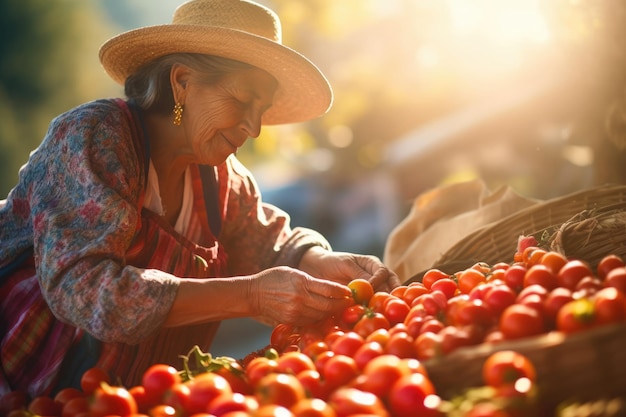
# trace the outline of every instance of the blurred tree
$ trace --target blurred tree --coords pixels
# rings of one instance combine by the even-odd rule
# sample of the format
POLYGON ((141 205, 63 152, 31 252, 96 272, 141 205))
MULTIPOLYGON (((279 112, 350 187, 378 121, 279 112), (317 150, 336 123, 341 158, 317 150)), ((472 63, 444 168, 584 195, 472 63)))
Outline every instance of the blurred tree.
POLYGON ((107 87, 106 83, 92 81, 102 73, 98 63, 96 42, 102 41, 104 24, 90 4, 79 0, 1 0, 0 6, 0 105, 0 196, 6 195, 16 182, 19 167, 27 161, 29 152, 39 144, 51 119, 62 112, 86 99, 97 97, 107 87))

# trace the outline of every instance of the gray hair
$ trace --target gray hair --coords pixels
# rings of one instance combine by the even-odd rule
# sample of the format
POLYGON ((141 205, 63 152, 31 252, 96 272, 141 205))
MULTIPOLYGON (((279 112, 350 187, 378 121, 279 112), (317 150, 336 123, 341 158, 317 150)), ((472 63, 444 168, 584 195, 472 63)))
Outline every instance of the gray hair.
POLYGON ((202 81, 208 84, 214 83, 227 73, 252 67, 251 65, 238 61, 216 56, 188 53, 177 53, 155 59, 142 67, 126 79, 125 86, 125 94, 128 99, 134 101, 140 108, 164 114, 170 113, 174 105, 173 95, 170 82, 170 72, 173 64, 182 64, 202 74, 202 81))

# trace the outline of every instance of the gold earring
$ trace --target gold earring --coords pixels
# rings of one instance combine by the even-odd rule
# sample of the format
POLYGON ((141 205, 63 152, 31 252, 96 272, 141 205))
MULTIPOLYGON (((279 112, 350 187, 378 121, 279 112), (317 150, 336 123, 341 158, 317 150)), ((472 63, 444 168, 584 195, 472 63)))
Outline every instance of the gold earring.
POLYGON ((182 117, 183 109, 182 105, 178 102, 177 102, 174 107, 173 111, 174 117, 173 124, 177 126, 180 126, 182 121, 182 117))

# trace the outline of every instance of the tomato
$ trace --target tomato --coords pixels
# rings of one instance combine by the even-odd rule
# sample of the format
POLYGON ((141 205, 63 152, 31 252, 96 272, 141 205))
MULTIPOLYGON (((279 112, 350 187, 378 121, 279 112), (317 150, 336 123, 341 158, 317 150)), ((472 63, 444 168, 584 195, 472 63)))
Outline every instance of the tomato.
POLYGON ((277 363, 277 372, 286 373, 296 375, 302 371, 307 369, 311 370, 315 370, 315 365, 312 359, 308 356, 301 352, 286 352, 279 357, 276 361, 277 363))
POLYGON ((567 333, 572 333, 581 331, 593 327, 596 322, 596 315, 593 302, 586 298, 581 298, 569 302, 562 306, 557 315, 556 323, 557 329, 567 333))
POLYGON ((532 250, 529 250, 527 255, 528 257, 527 261, 527 265, 532 266, 540 264, 540 263, 547 251, 541 248, 536 248, 532 250))
POLYGON ((392 325, 403 322, 410 310, 410 306, 403 300, 399 298, 392 298, 385 303, 383 310, 383 314, 388 320, 391 326, 392 325))
POLYGON ((0 398, 0 415, 5 416, 11 411, 15 410, 26 409, 29 401, 29 397, 26 391, 20 390, 5 392, 0 398))
POLYGON ((425 313, 432 316, 436 316, 440 313, 445 312, 448 302, 448 300, 444 294, 440 291, 435 291, 425 294, 419 296, 414 299, 411 305, 411 310, 417 306, 421 306, 425 313))
MULTIPOLYGON (((168 405, 180 412, 186 410, 189 402, 190 389, 188 384, 182 383, 178 383, 167 390, 162 397, 161 403, 164 405, 168 405)), ((137 401, 137 397, 134 391, 135 387, 134 387, 129 390, 137 402, 140 413, 145 408, 141 402, 137 401)))
POLYGON ((433 283, 441 279, 450 277, 450 275, 438 269, 434 268, 425 272, 422 278, 422 283, 427 289, 431 289, 433 283))
POLYGON ((555 323, 558 312, 562 306, 568 302, 573 300, 573 294, 571 290, 561 287, 557 287, 548 293, 543 302, 543 309, 547 319, 549 319, 551 323, 555 323))
POLYGON ((317 341, 312 343, 305 345, 302 351, 306 356, 310 358, 315 362, 319 354, 329 350, 330 349, 327 343, 323 341, 317 341))
POLYGON ((605 285, 616 288, 624 294, 626 294, 626 267, 618 267, 611 269, 607 274, 605 278, 605 285))
POLYGON ((428 293, 429 291, 423 284, 419 283, 411 283, 404 292, 401 298, 409 305, 412 305, 413 300, 419 296, 428 293))
POLYGON ((270 359, 266 357, 258 357, 251 360, 248 364, 245 369, 246 376, 249 383, 253 388, 259 380, 266 375, 270 373, 275 372, 278 368, 278 362, 274 359, 270 359))
POLYGON ((507 339, 516 339, 540 334, 545 331, 545 325, 543 316, 534 308, 520 304, 513 304, 505 309, 502 314, 499 321, 499 328, 503 335, 507 339))
POLYGON ((524 279, 526 272, 527 268, 523 265, 515 264, 510 267, 505 271, 504 278, 504 283, 517 293, 521 291, 524 286, 524 279))
POLYGON ((601 290, 594 295, 593 300, 594 308, 596 316, 596 320, 598 324, 604 324, 621 322, 626 319, 626 296, 614 287, 608 287, 601 290))
POLYGON ((456 282, 450 278, 442 278, 433 283, 431 287, 432 290, 438 290, 445 294, 447 299, 449 299, 458 293, 459 288, 456 282))
POLYGON ((363 345, 365 341, 364 337, 360 335, 354 331, 350 331, 338 337, 330 344, 330 348, 334 353, 349 356, 353 356, 356 351, 363 345))
POLYGON ((546 289, 551 290, 555 288, 559 285, 559 281, 557 279, 557 275, 554 274, 550 268, 545 265, 541 264, 534 264, 527 269, 524 276, 523 285, 525 287, 536 284, 540 285, 546 289))
POLYGON ((470 268, 462 271, 457 274, 458 287, 461 293, 468 294, 473 288, 482 283, 486 283, 486 278, 485 274, 476 269, 470 268))
POLYGON ((296 375, 296 376, 300 383, 303 387, 305 391, 307 397, 311 398, 315 398, 326 399, 329 392, 329 390, 324 382, 320 373, 316 370, 305 370, 296 375))
POLYGON ((384 348, 385 353, 394 355, 400 358, 413 358, 415 355, 414 341, 413 337, 404 332, 402 332, 391 335, 387 343, 384 348))
POLYGON ((432 358, 439 357, 442 353, 441 348, 442 336, 431 332, 426 332, 419 335, 415 340, 416 357, 420 360, 427 360, 432 358))
POLYGON ((559 252, 553 251, 548 251, 541 257, 540 263, 545 266, 556 276, 562 267, 566 264, 568 260, 566 256, 559 252))
POLYGON ((187 402, 187 412, 190 414, 206 412, 207 403, 208 404, 219 395, 232 392, 232 390, 226 379, 216 373, 206 372, 195 376, 194 378, 186 382, 189 388, 189 396, 187 402))
POLYGON ((342 387, 332 392, 329 397, 328 403, 335 410, 337 417, 345 417, 357 415, 367 415, 383 417, 389 417, 389 413, 386 409, 381 399, 372 393, 349 387, 342 387))
POLYGON ((625 262, 619 255, 613 254, 609 254, 601 259, 597 266, 597 272, 598 276, 602 279, 606 278, 606 277, 610 271, 616 268, 623 267, 625 266, 625 262))
POLYGON ((138 413, 137 405, 134 399, 128 390, 123 387, 113 386, 103 383, 93 391, 90 403, 90 415, 93 417, 101 417, 113 415, 118 416, 128 416, 138 413))
POLYGON ((102 382, 109 384, 111 383, 110 377, 108 373, 102 369, 95 367, 89 369, 82 374, 80 384, 82 390, 84 394, 89 395, 94 392, 96 388, 100 386, 102 382))
POLYGON ((420 328, 420 334, 428 332, 436 334, 440 332, 445 326, 443 322, 435 318, 430 318, 432 319, 428 319, 423 322, 420 328))
POLYGON ((318 398, 306 398, 301 400, 292 407, 291 411, 295 417, 336 417, 336 414, 333 408, 327 402, 322 400, 318 398))
POLYGON ((276 404, 288 408, 294 405, 306 396, 304 388, 296 376, 294 375, 279 373, 273 373, 266 376, 260 380, 255 389, 255 395, 258 400, 260 405, 271 404, 276 404))
POLYGON ((571 290, 575 289, 579 281, 588 276, 593 276, 593 273, 588 264, 580 260, 575 259, 567 262, 559 271, 557 278, 560 286, 562 286, 571 290))
POLYGON ((173 417, 177 416, 177 410, 173 407, 168 405, 162 404, 158 404, 153 407, 149 409, 148 414, 151 417, 173 417))
POLYGON ((366 338, 369 334, 378 329, 390 329, 390 324, 387 318, 381 313, 373 312, 362 317, 355 325, 353 330, 362 337, 366 338))
POLYGON ((61 413, 61 417, 74 417, 80 415, 84 415, 89 413, 89 401, 88 397, 84 396, 79 396, 81 397, 76 397, 69 400, 63 405, 61 413))
POLYGON ((294 331, 293 326, 286 324, 280 323, 274 327, 270 335, 270 345, 279 351, 282 351, 290 342, 290 338, 294 331))
POLYGON ((455 326, 446 326, 437 334, 441 337, 440 350, 443 354, 447 354, 463 346, 467 346, 471 344, 470 336, 467 331, 463 328, 455 326))
MULTIPOLYGON (((247 395, 252 393, 252 388, 247 378, 245 370, 239 362, 235 360, 231 360, 225 363, 214 372, 225 378, 228 382, 233 392, 237 392, 242 394, 247 395)), ((281 355, 282 356, 288 355, 291 352, 286 352, 281 355)), ((276 361, 278 365, 278 362, 279 357, 276 361)))
POLYGON ((383 354, 384 350, 383 346, 379 342, 375 341, 367 341, 354 353, 353 357, 358 368, 362 370, 368 362, 374 358, 383 354))
POLYGON ((390 388, 387 399, 390 410, 394 417, 407 417, 427 415, 433 411, 424 404, 426 397, 436 394, 435 389, 431 381, 424 375, 420 373, 414 373, 412 374, 403 376, 396 381, 390 388))
POLYGON ((459 303, 455 311, 453 319, 455 324, 464 325, 475 324, 481 326, 490 326, 495 320, 494 316, 482 300, 478 299, 474 300, 467 300, 459 303))
POLYGON ((367 305, 374 293, 374 290, 372 285, 368 280, 360 278, 356 278, 348 283, 348 287, 352 293, 352 297, 357 304, 367 305))
POLYGON ((237 411, 241 411, 245 412, 249 411, 249 404, 245 395, 237 392, 228 392, 217 395, 208 405, 207 410, 210 415, 221 416, 227 413, 237 411))
POLYGON ((336 354, 328 359, 324 365, 321 374, 329 389, 333 389, 346 384, 359 374, 359 369, 354 358, 349 356, 336 354))
MULTIPOLYGON (((293 413, 286 407, 275 404, 263 404, 265 405, 260 405, 258 409, 253 413, 254 417, 293 417, 293 413)), ((246 417, 250 416, 249 412, 246 417)), ((245 417, 243 416, 236 416, 239 417, 245 417)), ((206 416, 209 417, 214 417, 212 416, 206 416)))
POLYGON ((493 387, 499 387, 515 383, 519 378, 527 378, 532 382, 536 381, 536 370, 534 364, 524 355, 518 352, 511 350, 503 350, 491 354, 485 361, 482 368, 482 375, 484 383, 493 387))
POLYGON ((347 325, 350 326, 354 325, 367 311, 367 307, 361 304, 354 304, 344 309, 341 315, 341 321, 347 325))
POLYGON ((142 385, 145 389, 146 395, 149 401, 160 401, 165 392, 177 384, 180 384, 182 381, 177 369, 172 366, 164 364, 154 364, 145 371, 142 376, 142 385))
POLYGON ((56 416, 61 414, 62 408, 62 404, 55 402, 54 399, 48 396, 36 396, 28 405, 27 410, 31 413, 35 415, 42 416, 56 416))
POLYGON ((496 316, 499 316, 505 308, 511 305, 515 302, 517 295, 510 287, 504 284, 494 284, 486 290, 483 296, 483 302, 488 309, 496 316))
POLYGON ((391 290, 390 293, 392 295, 399 298, 403 298, 405 293, 408 288, 408 285, 399 285, 391 290))
POLYGON ((378 291, 373 294, 368 303, 367 306, 372 312, 378 313, 382 313, 384 310, 384 306, 388 300, 394 297, 387 292, 378 291))
POLYGON ((55 394, 54 399, 59 404, 63 405, 73 398, 86 396, 81 390, 73 387, 68 387, 62 389, 55 394))

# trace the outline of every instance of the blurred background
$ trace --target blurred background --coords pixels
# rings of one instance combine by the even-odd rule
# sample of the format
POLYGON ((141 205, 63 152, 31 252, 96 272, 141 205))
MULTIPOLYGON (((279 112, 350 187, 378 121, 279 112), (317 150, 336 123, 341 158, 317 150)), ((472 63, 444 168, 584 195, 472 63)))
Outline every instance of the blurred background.
MULTIPOLYGON (((616 0, 258 0, 276 11, 282 19, 284 43, 302 52, 322 69, 335 89, 335 104, 326 116, 306 123, 265 128, 258 140, 249 141, 238 155, 255 174, 266 201, 275 203, 291 214, 293 226, 310 226, 325 234, 335 249, 382 256, 387 236, 408 212, 415 197, 439 185, 481 178, 491 189, 505 184, 526 197, 547 199, 608 182, 623 183, 626 178, 625 159, 626 133, 626 2, 616 0)), ((122 88, 110 81, 98 63, 98 46, 111 36, 139 26, 168 23, 181 0, 0 0, 0 199, 6 195, 17 181, 19 167, 26 162, 30 151, 37 147, 53 117, 83 102, 101 97, 122 96, 122 88)), ((243 321, 224 326, 215 352, 239 357, 268 343, 267 328, 243 321)))

